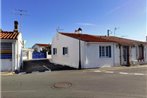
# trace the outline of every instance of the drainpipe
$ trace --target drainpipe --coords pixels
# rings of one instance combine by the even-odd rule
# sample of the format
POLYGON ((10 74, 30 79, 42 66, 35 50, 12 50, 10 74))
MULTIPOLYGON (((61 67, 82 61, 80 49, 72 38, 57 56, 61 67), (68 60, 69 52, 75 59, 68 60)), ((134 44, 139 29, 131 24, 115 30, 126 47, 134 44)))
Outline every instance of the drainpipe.
POLYGON ((114 42, 113 44, 113 66, 115 66, 115 54, 114 51, 115 53, 114 48, 114 42))
POLYGON ((78 68, 80 71, 81 67, 81 45, 80 34, 79 35, 79 68, 78 68))
POLYGON ((120 66, 121 64, 121 45, 119 44, 120 56, 120 66))

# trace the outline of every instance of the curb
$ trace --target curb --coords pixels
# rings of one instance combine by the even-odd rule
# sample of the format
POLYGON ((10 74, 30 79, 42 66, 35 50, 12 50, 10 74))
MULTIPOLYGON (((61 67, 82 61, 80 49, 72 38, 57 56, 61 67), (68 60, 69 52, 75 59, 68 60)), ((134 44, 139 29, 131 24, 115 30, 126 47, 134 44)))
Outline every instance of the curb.
POLYGON ((15 74, 15 72, 0 72, 0 75, 3 76, 10 76, 15 74))

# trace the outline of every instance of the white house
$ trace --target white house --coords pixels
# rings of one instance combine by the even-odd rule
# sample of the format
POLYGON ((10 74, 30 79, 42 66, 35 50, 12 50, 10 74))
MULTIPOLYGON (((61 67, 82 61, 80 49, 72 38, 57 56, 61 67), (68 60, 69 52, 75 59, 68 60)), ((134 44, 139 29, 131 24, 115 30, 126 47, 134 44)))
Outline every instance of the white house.
POLYGON ((0 36, 1 41, 0 50, 1 50, 0 53, 1 57, 0 55, 0 60, 1 62, 0 67, 1 71, 13 71, 20 70, 20 68, 22 64, 22 50, 23 44, 22 35, 19 31, 18 33, 18 22, 16 21, 14 21, 14 31, 2 31, 1 29, 0 36))
POLYGON ((143 42, 129 39, 112 36, 101 36, 85 34, 75 33, 68 33, 60 32, 56 34, 52 41, 52 62, 58 64, 70 66, 76 68, 93 68, 107 66, 127 66, 131 65, 147 63, 147 42, 143 42))
POLYGON ((33 49, 38 52, 43 51, 45 48, 45 50, 51 46, 50 44, 45 44, 37 43, 31 47, 33 48, 33 49))

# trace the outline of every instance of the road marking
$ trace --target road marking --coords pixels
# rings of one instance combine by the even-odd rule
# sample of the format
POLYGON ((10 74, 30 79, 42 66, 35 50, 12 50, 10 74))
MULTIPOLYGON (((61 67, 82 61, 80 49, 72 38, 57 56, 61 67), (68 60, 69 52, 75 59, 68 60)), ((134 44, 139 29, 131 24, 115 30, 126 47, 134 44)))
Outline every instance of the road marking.
POLYGON ((96 72, 101 72, 103 71, 97 70, 93 71, 96 72))
POLYGON ((106 73, 115 73, 112 71, 103 71, 106 73))
POLYGON ((133 73, 121 72, 117 72, 111 71, 107 70, 109 71, 105 70, 100 71, 102 70, 95 70, 92 72, 96 72, 101 73, 99 72, 104 73, 108 73, 109 75, 109 73, 113 74, 114 73, 124 75, 141 75, 139 76, 143 75, 141 76, 146 75, 147 75, 147 74, 141 73, 133 73))
POLYGON ((144 75, 146 74, 140 73, 134 73, 134 75, 144 75))
POLYGON ((130 73, 123 72, 119 72, 119 74, 123 74, 126 75, 130 73))

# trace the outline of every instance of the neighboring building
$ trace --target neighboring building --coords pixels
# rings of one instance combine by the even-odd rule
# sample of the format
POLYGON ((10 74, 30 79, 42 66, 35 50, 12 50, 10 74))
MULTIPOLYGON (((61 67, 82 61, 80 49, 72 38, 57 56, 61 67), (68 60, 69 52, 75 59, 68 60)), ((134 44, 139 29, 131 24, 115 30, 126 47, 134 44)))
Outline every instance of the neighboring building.
POLYGON ((1 71, 13 71, 20 70, 20 68, 22 64, 22 50, 23 44, 22 35, 19 31, 18 33, 18 22, 16 21, 14 21, 14 31, 5 31, 1 30, 0 35, 1 42, 0 51, 1 49, 0 54, 1 65, 0 67, 1 71))
POLYGON ((25 60, 31 60, 32 58, 32 56, 34 49, 28 48, 23 48, 22 53, 22 59, 25 60))
POLYGON ((66 33, 60 32, 53 38, 52 43, 52 62, 58 64, 65 65, 77 68, 93 68, 107 66, 118 66, 122 65, 123 66, 127 66, 131 65, 147 63, 147 42, 143 42, 129 39, 117 37, 115 36, 99 36, 86 34, 74 33, 66 33))
POLYGON ((42 44, 38 43, 32 46, 32 48, 35 49, 33 50, 38 52, 45 51, 50 51, 48 50, 52 47, 51 46, 50 44, 42 44))

